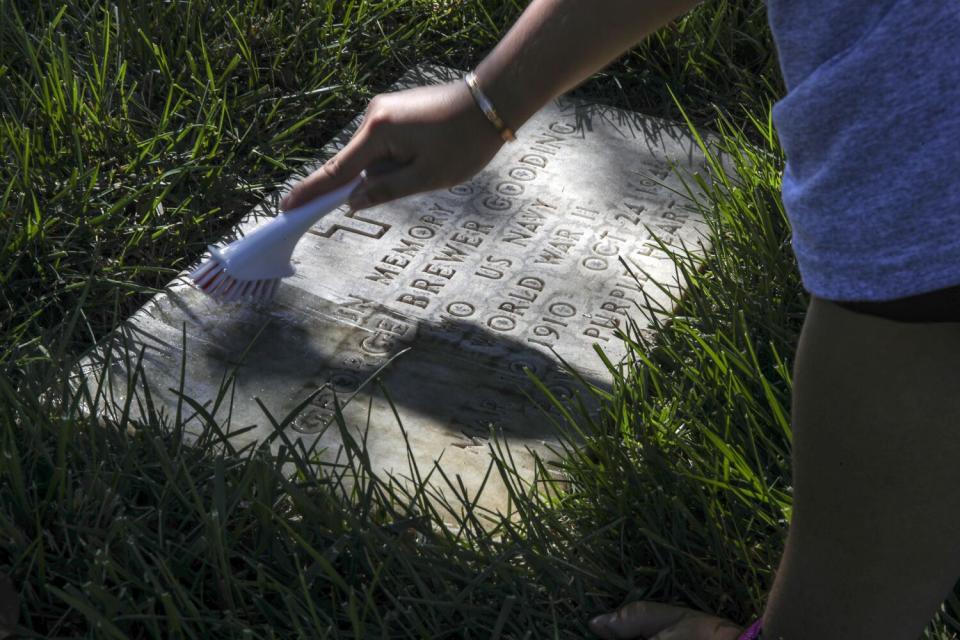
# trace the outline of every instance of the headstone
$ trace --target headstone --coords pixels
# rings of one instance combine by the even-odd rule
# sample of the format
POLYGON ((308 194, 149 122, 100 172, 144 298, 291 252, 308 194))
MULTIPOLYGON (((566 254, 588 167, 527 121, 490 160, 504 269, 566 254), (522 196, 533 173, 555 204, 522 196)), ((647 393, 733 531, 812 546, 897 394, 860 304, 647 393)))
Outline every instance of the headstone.
MULTIPOLYGON (((707 226, 683 197, 692 181, 683 174, 706 174, 704 159, 691 135, 678 125, 582 100, 560 98, 523 125, 516 143, 505 145, 487 168, 464 184, 353 213, 345 207, 325 217, 303 238, 293 255, 298 274, 284 281, 274 302, 265 306, 219 305, 179 278, 131 317, 90 365, 110 373, 111 406, 121 411, 127 400, 127 371, 121 352, 143 351, 142 365, 153 404, 173 416, 181 392, 210 409, 227 374, 235 373, 234 384, 214 416, 235 431, 256 424, 239 439, 265 438, 275 430, 260 404, 279 422, 299 406, 285 436, 320 446, 325 460, 336 460, 343 436, 334 419, 338 404, 348 431, 363 444, 374 469, 409 477, 408 445, 423 475, 437 462, 450 479, 459 474, 472 499, 489 467, 491 428, 501 429, 518 470, 529 479, 534 471, 531 450, 549 458, 560 413, 530 378, 529 371, 557 398, 590 400, 577 377, 603 390, 611 385, 611 375, 594 349, 597 345, 614 364, 626 353, 616 331, 625 331, 628 314, 643 328, 650 322, 643 309, 671 303, 660 287, 680 293, 672 261, 658 249, 654 236, 669 245, 702 252, 708 248, 707 226), (102 366, 109 351, 114 365, 102 366)), ((463 75, 445 68, 421 67, 404 77, 400 87, 447 81, 463 75)), ((276 214, 278 200, 298 178, 294 177, 239 225, 242 234, 276 214)), ((478 503, 488 509, 504 509, 507 493, 494 471, 478 503)), ((359 118, 324 150, 327 157, 346 143, 359 118)), ((189 425, 201 422, 189 403, 180 403, 189 425)))

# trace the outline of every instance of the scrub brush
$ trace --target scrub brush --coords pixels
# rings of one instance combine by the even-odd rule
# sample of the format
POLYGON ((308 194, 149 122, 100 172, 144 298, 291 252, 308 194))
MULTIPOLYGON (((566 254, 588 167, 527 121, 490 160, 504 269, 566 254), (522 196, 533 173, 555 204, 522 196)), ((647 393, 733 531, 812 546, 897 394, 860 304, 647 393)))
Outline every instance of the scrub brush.
POLYGON ((281 279, 293 275, 295 270, 290 261, 294 248, 300 239, 320 218, 344 204, 352 192, 364 179, 363 172, 350 182, 295 209, 282 213, 245 236, 222 248, 208 247, 210 257, 188 276, 200 290, 222 303, 247 299, 254 301, 267 301, 273 297, 281 279))

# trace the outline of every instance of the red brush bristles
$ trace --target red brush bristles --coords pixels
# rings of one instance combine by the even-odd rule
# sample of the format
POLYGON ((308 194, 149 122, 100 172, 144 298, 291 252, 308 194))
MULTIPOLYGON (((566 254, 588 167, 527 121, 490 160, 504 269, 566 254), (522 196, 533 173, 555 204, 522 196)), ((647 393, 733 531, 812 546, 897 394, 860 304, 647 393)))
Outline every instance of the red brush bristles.
POLYGON ((223 266, 216 257, 210 257, 188 276, 199 289, 219 302, 231 302, 244 300, 253 301, 269 301, 276 292, 280 279, 241 280, 228 275, 223 266))

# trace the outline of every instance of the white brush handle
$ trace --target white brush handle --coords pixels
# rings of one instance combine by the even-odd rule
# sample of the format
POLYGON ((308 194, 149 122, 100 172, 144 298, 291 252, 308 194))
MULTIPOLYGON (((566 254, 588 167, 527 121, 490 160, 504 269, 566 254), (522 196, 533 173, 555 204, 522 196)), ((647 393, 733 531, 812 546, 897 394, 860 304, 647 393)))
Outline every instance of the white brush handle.
POLYGON ((290 258, 298 241, 320 218, 346 203, 350 195, 364 179, 364 172, 346 184, 318 197, 304 205, 283 213, 256 229, 246 236, 217 251, 210 250, 222 262, 227 275, 240 280, 256 280, 288 277, 294 273, 290 258))
POLYGON ((364 171, 349 182, 327 193, 320 196, 301 206, 280 214, 290 222, 297 225, 304 225, 304 232, 316 223, 323 216, 341 206, 348 201, 350 195, 364 179, 365 173, 364 171))

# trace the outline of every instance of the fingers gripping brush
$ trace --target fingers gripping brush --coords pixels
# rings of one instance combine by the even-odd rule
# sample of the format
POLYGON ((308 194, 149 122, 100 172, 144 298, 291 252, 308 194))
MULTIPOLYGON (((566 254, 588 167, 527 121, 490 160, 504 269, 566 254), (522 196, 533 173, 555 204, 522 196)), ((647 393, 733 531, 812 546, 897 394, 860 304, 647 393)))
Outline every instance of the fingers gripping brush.
POLYGON ((222 248, 209 247, 210 257, 188 276, 199 289, 220 302, 229 302, 241 300, 266 301, 273 297, 281 279, 293 275, 296 270, 289 261, 299 240, 320 218, 344 204, 352 192, 365 178, 362 173, 348 183, 297 208, 282 213, 245 236, 222 248))

